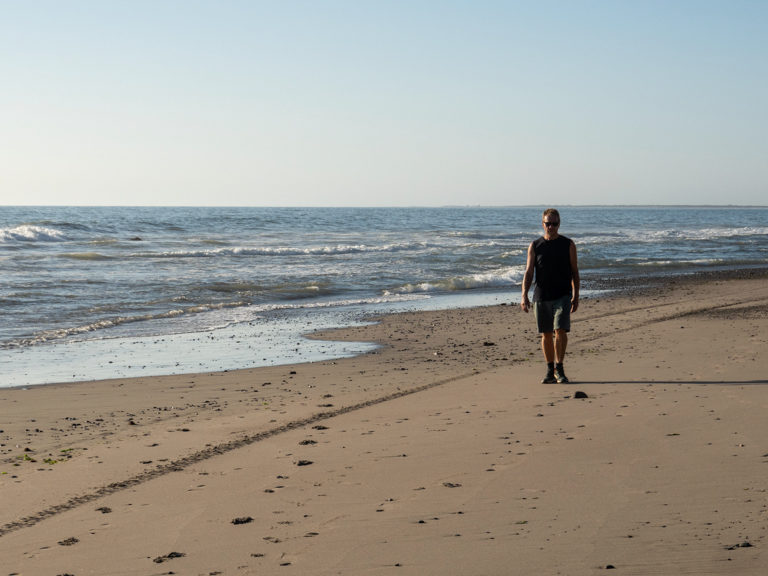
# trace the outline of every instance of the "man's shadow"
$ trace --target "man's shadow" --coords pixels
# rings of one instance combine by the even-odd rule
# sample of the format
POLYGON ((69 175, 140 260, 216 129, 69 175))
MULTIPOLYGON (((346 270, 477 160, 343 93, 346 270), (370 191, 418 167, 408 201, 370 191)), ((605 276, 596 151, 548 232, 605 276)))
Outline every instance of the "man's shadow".
POLYGON ((611 384, 628 385, 633 384, 638 385, 723 385, 730 386, 753 385, 764 385, 768 384, 768 380, 746 380, 742 381, 714 380, 690 380, 686 381, 676 380, 584 380, 577 380, 571 379, 570 384, 611 385, 611 384))

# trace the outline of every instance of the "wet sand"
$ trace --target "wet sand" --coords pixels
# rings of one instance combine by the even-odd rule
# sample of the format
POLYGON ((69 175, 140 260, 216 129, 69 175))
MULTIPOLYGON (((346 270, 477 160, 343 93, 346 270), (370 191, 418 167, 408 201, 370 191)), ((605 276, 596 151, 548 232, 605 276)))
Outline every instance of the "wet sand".
POLYGON ((768 483, 768 384, 764 359, 768 350, 768 281, 757 279, 672 280, 623 296, 586 299, 575 316, 566 365, 571 385, 542 385, 543 365, 533 318, 512 305, 386 316, 378 324, 333 331, 333 339, 378 341, 384 346, 374 353, 344 360, 205 374, 115 380, 0 390, 0 575, 105 574, 409 574, 418 575, 598 574, 615 569, 617 574, 764 574, 768 566, 768 483))

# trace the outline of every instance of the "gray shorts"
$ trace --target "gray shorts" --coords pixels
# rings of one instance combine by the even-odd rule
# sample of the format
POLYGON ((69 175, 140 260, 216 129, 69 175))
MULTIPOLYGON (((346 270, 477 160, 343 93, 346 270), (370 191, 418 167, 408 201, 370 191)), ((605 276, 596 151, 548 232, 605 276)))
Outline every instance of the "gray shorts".
POLYGON ((533 303, 533 309, 536 320, 539 333, 547 333, 562 329, 569 333, 570 329, 571 295, 567 295, 556 300, 548 301, 538 301, 533 303))

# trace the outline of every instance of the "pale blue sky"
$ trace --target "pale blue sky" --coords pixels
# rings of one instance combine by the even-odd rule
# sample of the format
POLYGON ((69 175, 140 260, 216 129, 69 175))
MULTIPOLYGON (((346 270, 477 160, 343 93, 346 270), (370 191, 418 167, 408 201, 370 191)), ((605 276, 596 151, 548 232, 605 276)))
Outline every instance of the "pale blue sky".
POLYGON ((0 0, 0 204, 83 204, 349 206, 477 204, 768 204, 768 1, 747 0, 529 1, 326 1, 0 0))

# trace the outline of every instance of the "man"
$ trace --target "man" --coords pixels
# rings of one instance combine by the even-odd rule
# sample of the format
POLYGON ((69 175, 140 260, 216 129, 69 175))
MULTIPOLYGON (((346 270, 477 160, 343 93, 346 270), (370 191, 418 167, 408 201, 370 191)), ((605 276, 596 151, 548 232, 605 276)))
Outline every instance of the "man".
POLYGON ((568 238, 559 234, 560 216, 558 211, 550 208, 544 211, 542 221, 544 235, 531 243, 528 249, 526 269, 523 279, 521 309, 527 313, 530 308, 528 293, 535 275, 535 287, 533 299, 534 313, 541 338, 541 345, 547 365, 547 373, 541 383, 568 383, 563 366, 570 327, 570 313, 578 310, 580 283, 575 243, 568 238))

